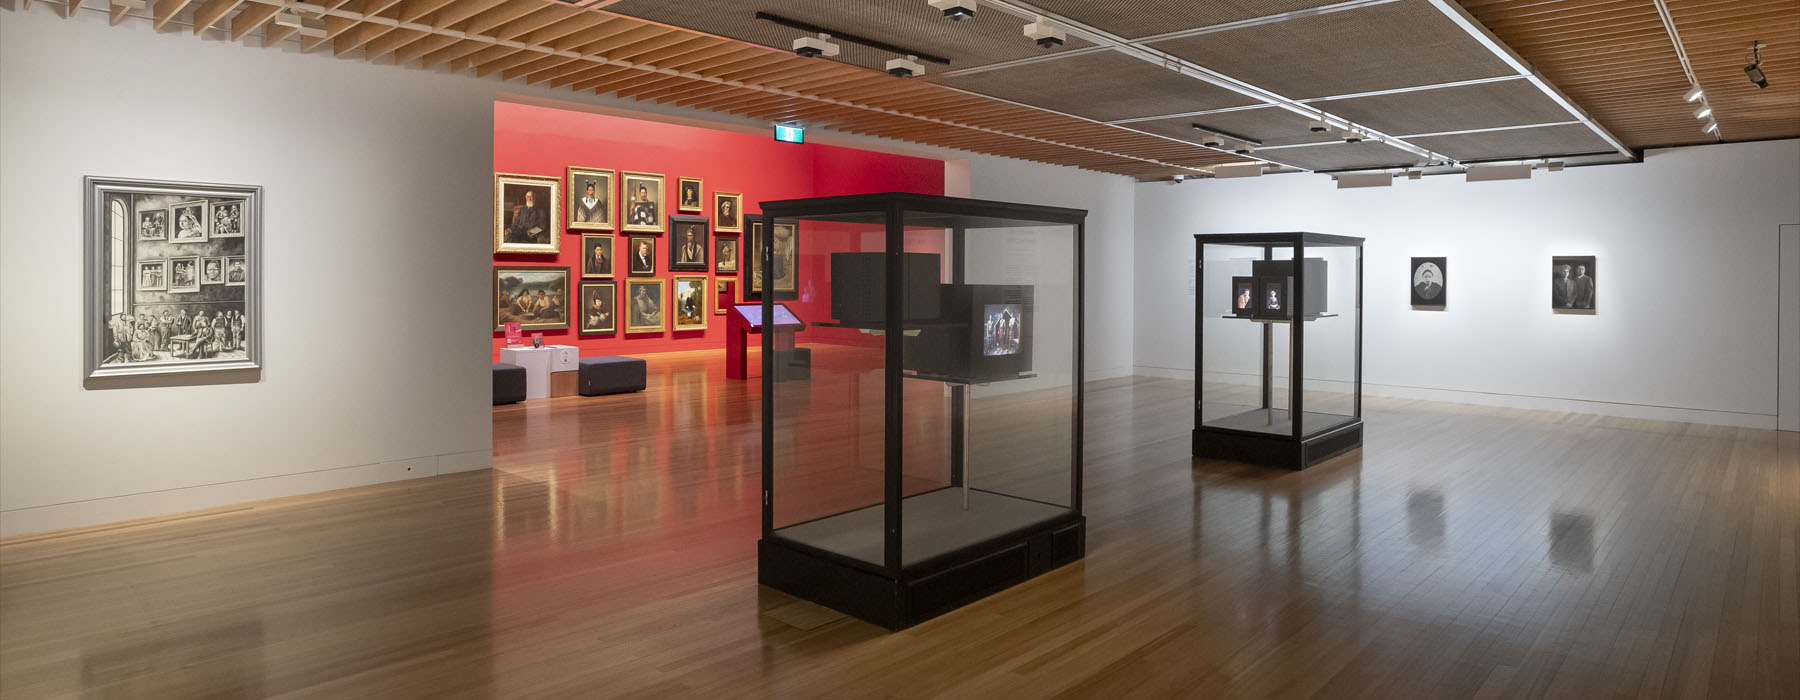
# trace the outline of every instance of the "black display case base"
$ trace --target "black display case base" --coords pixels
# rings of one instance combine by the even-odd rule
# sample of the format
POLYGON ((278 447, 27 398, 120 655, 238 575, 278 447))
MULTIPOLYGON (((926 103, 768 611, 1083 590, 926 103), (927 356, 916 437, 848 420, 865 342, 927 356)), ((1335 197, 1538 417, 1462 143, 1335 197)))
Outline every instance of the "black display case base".
POLYGON ((1070 514, 951 552, 903 569, 899 579, 889 576, 879 568, 851 558, 772 535, 758 541, 758 579, 761 584, 891 630, 902 630, 1077 560, 1085 555, 1085 517, 1070 514))
POLYGON ((1362 443, 1362 420, 1352 419, 1343 424, 1297 441, 1289 435, 1277 435, 1203 427, 1192 430, 1192 453, 1194 457, 1220 459, 1301 470, 1331 458, 1359 448, 1362 443))

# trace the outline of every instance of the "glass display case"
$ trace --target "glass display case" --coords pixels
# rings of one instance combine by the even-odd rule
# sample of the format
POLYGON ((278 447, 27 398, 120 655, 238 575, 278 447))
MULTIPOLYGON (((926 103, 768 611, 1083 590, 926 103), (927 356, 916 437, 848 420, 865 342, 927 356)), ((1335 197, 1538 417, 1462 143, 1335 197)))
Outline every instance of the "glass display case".
POLYGON ((762 337, 762 535, 758 549, 760 583, 891 629, 901 629, 1083 557, 1086 527, 1081 508, 1082 242, 1085 211, 917 194, 893 193, 762 202, 767 235, 756 236, 745 288, 768 309, 782 302, 808 324, 783 348, 771 334, 762 337))
POLYGON ((1362 440, 1362 238, 1311 233, 1196 234, 1195 366, 1197 370, 1193 455, 1302 469, 1359 447, 1362 440))

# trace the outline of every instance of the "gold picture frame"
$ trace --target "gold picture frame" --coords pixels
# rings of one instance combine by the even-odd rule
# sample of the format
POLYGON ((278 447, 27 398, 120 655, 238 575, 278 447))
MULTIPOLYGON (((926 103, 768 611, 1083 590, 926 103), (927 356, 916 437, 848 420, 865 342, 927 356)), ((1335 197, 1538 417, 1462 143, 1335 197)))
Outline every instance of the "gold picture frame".
POLYGON ((713 230, 717 233, 742 233, 744 229, 743 195, 740 193, 714 192, 714 203, 713 230))
POLYGON ((494 331, 502 331, 507 322, 519 322, 522 330, 564 330, 570 327, 569 309, 570 285, 573 278, 570 268, 565 266, 534 266, 501 265, 493 267, 494 331), (521 297, 529 297, 522 303, 521 297))
POLYGON ((626 280, 625 304, 627 320, 626 333, 662 333, 666 327, 667 305, 666 280, 662 278, 637 278, 626 280))
POLYGON ((674 275, 671 293, 671 311, 667 314, 671 319, 673 330, 678 331, 703 330, 707 328, 709 304, 707 300, 709 293, 707 275, 674 275))
POLYGON ((553 210, 561 200, 559 193, 561 178, 495 172, 494 206, 493 211, 494 253, 560 254, 561 216, 553 210))
POLYGON ((662 232, 666 213, 666 184, 664 174, 625 171, 620 174, 623 224, 620 230, 627 232, 662 232))
POLYGON ((611 169, 604 169, 569 166, 567 170, 568 187, 565 214, 570 229, 611 231, 616 228, 617 214, 616 172, 611 169), (590 206, 586 203, 585 190, 588 185, 595 185, 597 204, 590 206))
POLYGON ((703 179, 695 177, 679 177, 677 193, 677 211, 684 213, 699 213, 704 211, 704 196, 703 179))
POLYGON ((578 317, 579 334, 585 335, 602 334, 611 334, 617 332, 617 297, 616 282, 615 281, 582 282, 580 286, 578 317), (596 306, 596 301, 603 302, 596 306))

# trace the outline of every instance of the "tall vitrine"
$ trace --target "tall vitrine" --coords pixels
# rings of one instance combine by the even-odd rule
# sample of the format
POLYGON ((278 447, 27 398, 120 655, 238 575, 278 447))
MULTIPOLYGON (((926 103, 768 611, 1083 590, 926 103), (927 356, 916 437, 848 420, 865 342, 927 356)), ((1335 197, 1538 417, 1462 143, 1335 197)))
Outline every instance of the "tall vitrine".
POLYGON ((746 289, 764 289, 765 317, 779 299, 808 323, 786 350, 762 338, 762 534, 758 550, 760 583, 895 630, 909 626, 1083 557, 1086 527, 1081 508, 1082 240, 1085 211, 903 193, 762 202, 768 234, 760 239, 746 289))
POLYGON ((1196 370, 1195 427, 1192 434, 1193 455, 1302 469, 1359 447, 1362 441, 1362 238, 1297 231, 1293 233, 1196 234, 1195 366, 1196 370))

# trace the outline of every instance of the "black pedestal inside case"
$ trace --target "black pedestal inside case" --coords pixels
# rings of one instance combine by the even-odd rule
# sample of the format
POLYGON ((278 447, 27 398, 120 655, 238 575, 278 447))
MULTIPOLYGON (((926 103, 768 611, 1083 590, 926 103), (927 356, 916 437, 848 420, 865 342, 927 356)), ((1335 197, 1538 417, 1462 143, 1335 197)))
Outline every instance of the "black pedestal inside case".
POLYGON ((810 355, 809 375, 774 382, 781 356, 765 336, 762 411, 762 536, 758 546, 759 583, 890 629, 903 629, 1084 557, 1086 524, 1081 510, 1082 398, 1082 258, 1084 211, 924 195, 892 193, 760 203, 771 234, 751 254, 773 284, 800 290, 788 307, 809 322, 794 338, 796 350, 810 355))
POLYGON ((1194 456, 1302 469, 1361 447, 1362 441, 1362 238, 1312 233, 1196 234, 1195 364, 1196 396, 1192 451, 1194 456))

